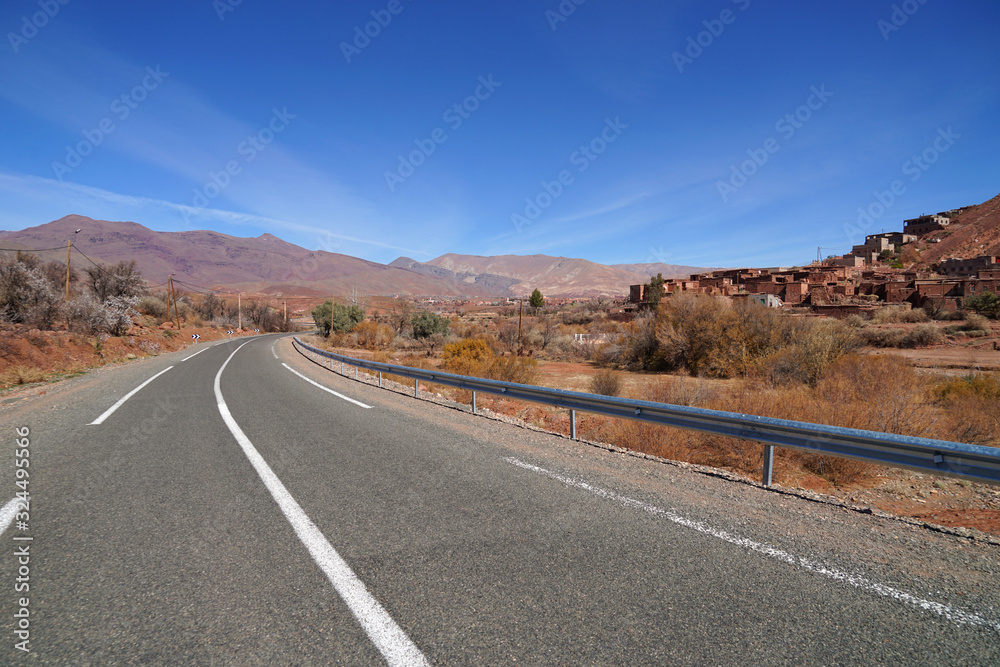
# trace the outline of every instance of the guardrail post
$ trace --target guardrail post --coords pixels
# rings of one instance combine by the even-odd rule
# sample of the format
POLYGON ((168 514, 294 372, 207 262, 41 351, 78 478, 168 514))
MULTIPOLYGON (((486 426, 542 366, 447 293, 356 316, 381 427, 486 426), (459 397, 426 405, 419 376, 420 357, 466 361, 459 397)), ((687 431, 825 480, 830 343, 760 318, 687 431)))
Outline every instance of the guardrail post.
POLYGON ((763 485, 768 488, 771 487, 772 483, 774 456, 774 445, 766 444, 764 448, 763 477, 763 485))
POLYGON ((414 398, 418 398, 419 379, 414 379, 414 398))
POLYGON ((476 391, 472 391, 472 401, 471 406, 472 410, 472 414, 476 414, 477 412, 477 396, 476 391))
POLYGON ((576 413, 575 409, 570 409, 570 436, 572 440, 577 440, 576 422, 576 413))
POLYGON ((378 387, 381 388, 382 388, 382 371, 379 371, 378 374, 378 387))
POLYGON ((356 366, 356 371, 355 378, 356 382, 359 378, 359 367, 356 366))
POLYGON ((340 374, 344 375, 344 363, 342 359, 341 361, 341 365, 340 374))

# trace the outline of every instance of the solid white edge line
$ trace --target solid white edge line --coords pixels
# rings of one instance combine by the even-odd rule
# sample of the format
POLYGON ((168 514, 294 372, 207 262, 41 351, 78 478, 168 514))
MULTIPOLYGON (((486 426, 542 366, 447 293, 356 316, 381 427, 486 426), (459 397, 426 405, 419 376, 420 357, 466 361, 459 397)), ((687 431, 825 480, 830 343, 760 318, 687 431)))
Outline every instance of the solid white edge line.
POLYGON ((824 565, 759 542, 751 540, 685 517, 674 512, 594 486, 519 460, 513 457, 504 457, 505 461, 520 468, 543 475, 569 486, 585 490, 593 494, 654 515, 661 516, 675 523, 712 537, 762 554, 801 568, 885 597, 889 597, 924 610, 936 613, 959 625, 966 624, 985 627, 1000 632, 1000 624, 992 622, 975 613, 954 608, 946 604, 920 598, 901 590, 848 573, 829 568, 824 565))
POLYGON ((0 510, 0 534, 3 534, 13 521, 19 510, 19 506, 24 502, 21 498, 15 497, 4 505, 0 510))
POLYGON ((273 355, 275 359, 279 359, 279 358, 275 350, 275 346, 277 341, 276 340, 273 344, 272 342, 271 350, 273 355))
POLYGON ((318 383, 291 368, 284 362, 281 364, 287 369, 306 381, 321 389, 334 395, 344 400, 352 403, 366 409, 372 409, 373 407, 341 394, 318 383))
POLYGON ((367 589, 287 490, 239 426, 229 411, 221 391, 221 377, 226 366, 243 345, 241 345, 224 361, 215 378, 214 389, 220 414, 295 532, 364 630, 389 665, 428 665, 426 658, 367 589))
POLYGON ((192 358, 197 355, 200 354, 208 349, 207 347, 206 347, 188 356, 181 360, 182 362, 192 358))
POLYGON ((154 380, 161 375, 174 367, 170 366, 156 374, 145 381, 123 397, 110 408, 88 425, 100 425, 129 399, 154 380))

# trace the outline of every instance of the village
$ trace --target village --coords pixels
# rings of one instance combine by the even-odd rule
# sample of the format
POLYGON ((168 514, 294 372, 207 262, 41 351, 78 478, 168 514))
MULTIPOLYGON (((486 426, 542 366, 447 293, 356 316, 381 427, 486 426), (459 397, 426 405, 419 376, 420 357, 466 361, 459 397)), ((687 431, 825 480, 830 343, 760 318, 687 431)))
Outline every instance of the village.
MULTIPOLYGON (((924 269, 906 268, 917 258, 916 246, 937 243, 961 224, 953 219, 965 209, 957 209, 904 221, 903 231, 867 235, 864 245, 855 245, 848 254, 820 259, 807 266, 797 267, 723 269, 692 275, 687 279, 664 279, 663 295, 687 292, 754 300, 771 307, 808 307, 817 313, 841 318, 856 314, 866 314, 886 305, 954 311, 961 310, 965 298, 988 292, 997 293, 1000 289, 1000 268, 994 255, 982 255, 971 258, 950 258, 924 269)), ((648 306, 650 285, 630 285, 629 309, 648 306)))

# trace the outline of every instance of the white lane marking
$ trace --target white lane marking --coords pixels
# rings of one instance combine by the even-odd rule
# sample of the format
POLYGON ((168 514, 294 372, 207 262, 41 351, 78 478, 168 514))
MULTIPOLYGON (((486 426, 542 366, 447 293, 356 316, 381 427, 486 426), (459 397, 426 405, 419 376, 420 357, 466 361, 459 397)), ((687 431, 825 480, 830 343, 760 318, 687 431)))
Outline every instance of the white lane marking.
POLYGON ((4 505, 0 510, 0 534, 4 533, 13 521, 20 508, 24 501, 21 498, 15 497, 4 505))
POLYGON ((581 489, 600 497, 618 502, 628 507, 666 518, 675 523, 738 546, 746 548, 798 567, 865 590, 936 613, 959 625, 966 624, 981 626, 1000 632, 1000 624, 992 622, 975 613, 954 608, 946 604, 920 598, 901 590, 848 573, 829 568, 822 564, 752 540, 713 527, 699 521, 687 518, 674 512, 579 481, 511 457, 504 457, 505 461, 523 469, 543 475, 567 485, 581 489))
POLYGON ((181 360, 182 362, 192 358, 203 352, 207 350, 207 347, 206 347, 193 354, 190 355, 181 360))
POLYGON ((352 403, 366 409, 372 409, 373 406, 368 405, 334 391, 316 382, 291 368, 284 362, 281 364, 287 369, 303 379, 317 387, 338 397, 344 400, 352 403))
POLYGON ((123 397, 110 408, 97 418, 89 425, 100 425, 129 399, 162 374, 170 370, 174 366, 170 366, 155 375, 145 381, 123 397))
POLYGON ((273 344, 272 342, 271 350, 273 355, 275 359, 279 359, 279 358, 275 350, 275 346, 277 341, 276 340, 273 344))
POLYGON ((229 411, 221 391, 221 376, 229 362, 244 343, 227 358, 215 377, 214 388, 220 414, 281 510, 316 563, 322 570, 389 665, 429 665, 425 657, 367 589, 287 490, 241 429, 229 411))

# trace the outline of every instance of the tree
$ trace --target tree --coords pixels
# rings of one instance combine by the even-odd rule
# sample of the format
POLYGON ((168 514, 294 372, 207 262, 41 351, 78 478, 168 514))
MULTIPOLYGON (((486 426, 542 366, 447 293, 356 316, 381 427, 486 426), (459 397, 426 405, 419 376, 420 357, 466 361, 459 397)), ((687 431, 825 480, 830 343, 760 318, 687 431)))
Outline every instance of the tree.
POLYGON ((651 277, 650 283, 647 285, 648 289, 647 294, 647 303, 651 309, 656 310, 659 305, 661 300, 665 293, 664 284, 665 280, 662 276, 662 273, 658 273, 656 277, 651 277))
POLYGON ((317 327, 321 330, 321 334, 328 337, 333 332, 347 332, 366 318, 364 310, 358 306, 347 306, 340 304, 335 304, 328 300, 313 309, 311 314, 317 327))
POLYGON ((396 299, 387 315, 389 324, 395 331, 397 335, 402 335, 406 327, 412 320, 414 308, 412 303, 404 299, 396 299))
POLYGON ((146 292, 145 282, 139 272, 135 259, 127 262, 123 261, 111 267, 97 266, 85 268, 88 278, 88 284, 97 299, 102 303, 106 303, 112 298, 127 299, 137 299, 146 292))
POLYGON ((544 306, 545 300, 540 290, 536 288, 531 294, 529 298, 529 305, 536 310, 536 311, 544 306))
POLYGON ((429 311, 423 311, 412 318, 413 334, 415 338, 428 338, 437 333, 444 335, 448 332, 450 321, 446 318, 429 311))
POLYGON ((1000 319, 1000 298, 997 294, 990 292, 983 292, 981 294, 965 298, 963 304, 966 310, 971 310, 992 319, 1000 319))

